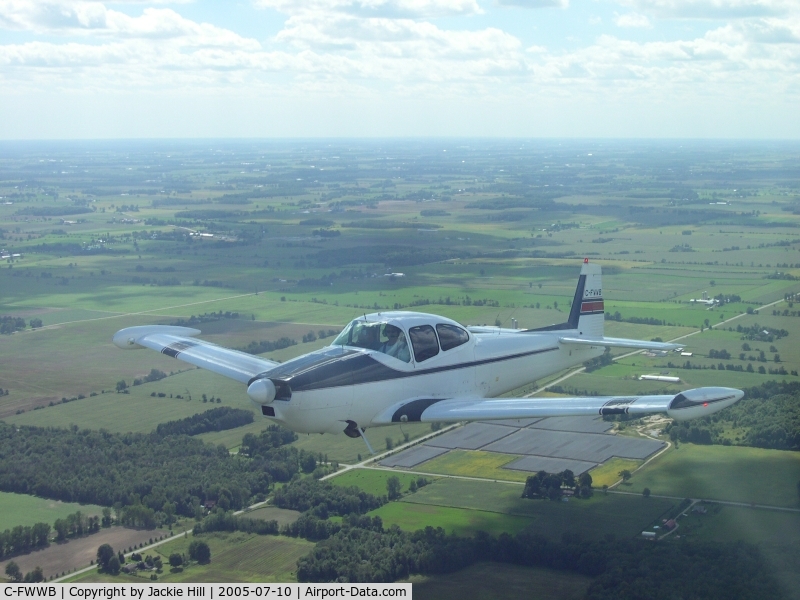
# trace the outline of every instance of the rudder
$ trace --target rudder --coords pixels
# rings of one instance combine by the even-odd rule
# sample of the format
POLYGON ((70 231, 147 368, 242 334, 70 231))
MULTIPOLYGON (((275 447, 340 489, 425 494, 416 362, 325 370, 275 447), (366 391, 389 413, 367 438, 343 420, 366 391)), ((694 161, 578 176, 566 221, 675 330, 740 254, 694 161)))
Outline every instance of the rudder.
POLYGON ((590 262, 586 258, 582 267, 579 282, 576 292, 570 316, 570 322, 575 323, 575 327, 582 336, 603 338, 604 334, 604 303, 602 289, 601 266, 590 262), (573 313, 576 317, 573 322, 573 313))

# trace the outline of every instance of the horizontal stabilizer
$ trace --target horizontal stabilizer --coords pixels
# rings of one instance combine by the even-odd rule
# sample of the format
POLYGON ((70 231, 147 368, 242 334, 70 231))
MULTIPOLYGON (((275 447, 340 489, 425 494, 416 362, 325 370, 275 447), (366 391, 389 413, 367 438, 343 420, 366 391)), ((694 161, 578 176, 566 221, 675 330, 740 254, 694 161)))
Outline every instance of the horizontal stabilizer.
POLYGON ((560 337, 559 342, 564 344, 615 347, 650 350, 662 350, 666 351, 673 350, 683 347, 682 345, 671 343, 657 342, 619 338, 601 337, 603 338, 565 337, 560 337))
POLYGON ((229 349, 201 340, 190 337, 199 334, 199 330, 182 327, 156 325, 131 327, 118 331, 113 337, 113 344, 124 349, 149 348, 191 364, 225 376, 241 382, 246 383, 255 376, 271 369, 279 363, 246 353, 229 349))
POLYGON ((730 388, 709 387, 689 390, 677 394, 603 397, 509 398, 490 399, 482 398, 421 399, 412 401, 393 407, 376 420, 373 424, 386 424, 396 422, 449 422, 573 416, 595 416, 620 414, 641 415, 663 413, 677 420, 682 420, 710 415, 738 401, 743 395, 742 391, 730 388))

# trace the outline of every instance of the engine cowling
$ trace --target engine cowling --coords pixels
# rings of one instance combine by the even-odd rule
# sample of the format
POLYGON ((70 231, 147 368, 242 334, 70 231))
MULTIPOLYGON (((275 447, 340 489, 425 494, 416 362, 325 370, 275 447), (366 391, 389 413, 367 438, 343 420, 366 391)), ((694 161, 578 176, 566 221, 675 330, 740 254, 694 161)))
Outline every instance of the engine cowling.
POLYGON ((276 398, 276 388, 274 383, 268 378, 262 378, 252 382, 247 389, 247 394, 252 401, 257 404, 262 406, 270 403, 276 398))

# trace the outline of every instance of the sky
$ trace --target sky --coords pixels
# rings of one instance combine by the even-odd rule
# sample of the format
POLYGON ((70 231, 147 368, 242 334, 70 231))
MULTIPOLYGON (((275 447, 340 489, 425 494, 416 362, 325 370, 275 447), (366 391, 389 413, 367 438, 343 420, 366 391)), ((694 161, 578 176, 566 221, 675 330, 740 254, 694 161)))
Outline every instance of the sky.
POLYGON ((713 138, 744 139, 800 139, 800 0, 274 0, 188 1, 0 0, 0 139, 438 137, 713 138))

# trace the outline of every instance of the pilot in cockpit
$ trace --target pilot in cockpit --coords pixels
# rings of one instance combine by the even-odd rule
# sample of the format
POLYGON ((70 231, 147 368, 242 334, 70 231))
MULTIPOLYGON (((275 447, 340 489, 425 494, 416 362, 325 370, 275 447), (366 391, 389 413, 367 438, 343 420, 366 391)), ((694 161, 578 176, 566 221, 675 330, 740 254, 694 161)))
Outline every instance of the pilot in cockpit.
POLYGON ((379 328, 373 325, 373 327, 367 324, 357 328, 355 339, 352 345, 372 350, 379 349, 381 345, 379 337, 379 328))
POLYGON ((383 335, 388 339, 380 346, 379 351, 406 362, 410 362, 410 354, 407 342, 405 336, 399 328, 393 325, 385 324, 383 330, 383 335))

